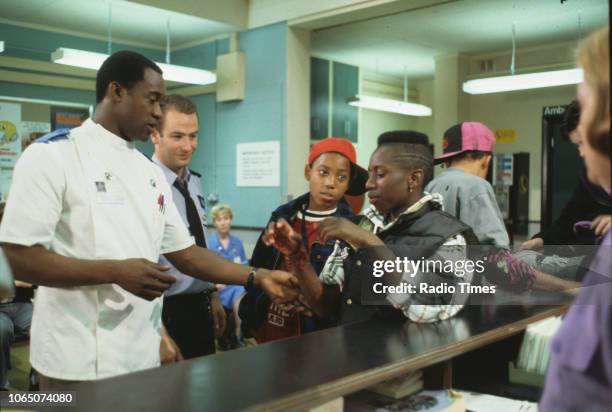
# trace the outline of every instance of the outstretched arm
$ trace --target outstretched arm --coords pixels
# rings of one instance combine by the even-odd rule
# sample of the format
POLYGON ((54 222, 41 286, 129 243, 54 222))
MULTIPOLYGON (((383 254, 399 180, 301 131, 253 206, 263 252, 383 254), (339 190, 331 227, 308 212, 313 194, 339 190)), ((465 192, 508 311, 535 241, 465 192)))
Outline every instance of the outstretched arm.
MULTIPOLYGON (((206 249, 193 245, 185 249, 165 254, 169 261, 181 272, 200 279, 217 283, 246 285, 251 269, 250 267, 228 261, 206 249)), ((254 285, 263 289, 273 302, 280 303, 294 300, 297 296, 298 291, 297 284, 297 279, 288 272, 258 268, 254 278, 254 285)))

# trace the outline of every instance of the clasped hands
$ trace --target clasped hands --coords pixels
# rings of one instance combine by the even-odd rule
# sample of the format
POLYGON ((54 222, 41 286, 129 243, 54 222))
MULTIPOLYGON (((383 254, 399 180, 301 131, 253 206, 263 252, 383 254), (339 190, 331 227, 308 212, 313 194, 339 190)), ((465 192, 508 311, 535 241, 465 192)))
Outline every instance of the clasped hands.
MULTIPOLYGON (((282 254, 285 268, 297 276, 299 292, 299 280, 310 263, 309 257, 301 235, 295 231, 287 221, 282 218, 277 221, 270 222, 262 238, 264 243, 275 248, 282 254)), ((342 218, 327 218, 316 224, 316 228, 319 241, 324 244, 332 240, 343 240, 356 247, 362 247, 383 244, 373 233, 363 229, 346 219, 342 218)), ((294 301, 280 304, 281 308, 288 312, 297 312, 312 316, 312 311, 303 295, 300 291, 294 301)))

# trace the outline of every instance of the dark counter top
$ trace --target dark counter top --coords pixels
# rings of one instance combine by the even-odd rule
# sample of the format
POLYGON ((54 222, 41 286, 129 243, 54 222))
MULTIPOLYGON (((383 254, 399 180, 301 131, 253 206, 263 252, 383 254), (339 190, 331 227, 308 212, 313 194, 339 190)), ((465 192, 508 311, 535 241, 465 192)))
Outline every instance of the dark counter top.
POLYGON ((70 410, 117 412, 122 411, 193 411, 280 410, 303 409, 361 389, 379 381, 440 362, 520 332, 530 323, 566 311, 565 306, 467 306, 457 317, 435 324, 418 325, 402 319, 374 319, 249 348, 233 351, 103 380, 75 385, 70 388, 77 391, 77 407, 70 410))

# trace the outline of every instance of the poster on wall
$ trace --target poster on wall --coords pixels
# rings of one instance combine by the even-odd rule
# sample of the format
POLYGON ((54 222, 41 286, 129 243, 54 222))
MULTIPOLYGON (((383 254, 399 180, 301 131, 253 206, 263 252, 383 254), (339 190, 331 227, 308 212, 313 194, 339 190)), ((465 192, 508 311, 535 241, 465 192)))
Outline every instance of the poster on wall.
POLYGON ((278 187, 280 184, 280 141, 267 141, 263 142, 236 144, 237 151, 236 164, 237 169, 236 182, 236 186, 265 187, 278 187))
POLYGON ((84 108, 58 107, 51 107, 51 126, 53 131, 64 128, 71 129, 81 125, 89 116, 89 110, 84 108))
POLYGON ((21 121, 21 105, 13 103, 0 103, 0 168, 13 168, 16 162, 21 153, 20 125, 21 121))
POLYGON ((50 132, 51 130, 51 124, 47 122, 38 122, 22 121, 20 129, 22 148, 24 151, 26 147, 38 138, 50 132))

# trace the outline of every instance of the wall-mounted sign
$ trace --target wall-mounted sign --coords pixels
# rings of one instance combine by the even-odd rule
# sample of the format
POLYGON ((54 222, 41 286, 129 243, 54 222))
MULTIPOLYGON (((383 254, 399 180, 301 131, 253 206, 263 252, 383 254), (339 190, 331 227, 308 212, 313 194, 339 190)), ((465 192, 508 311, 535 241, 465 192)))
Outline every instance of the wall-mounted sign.
POLYGON ((280 185, 280 141, 267 141, 263 142, 237 144, 236 168, 236 186, 267 187, 276 187, 280 185))
POLYGON ((21 105, 13 103, 0 103, 0 168, 13 168, 22 151, 21 146, 20 130, 21 116, 21 105))
POLYGON ((89 116, 89 112, 87 109, 56 107, 51 107, 51 123, 53 131, 64 128, 71 129, 81 125, 89 116))
POLYGON ((494 131, 496 138, 496 142, 499 143, 515 143, 516 141, 516 130, 514 129, 507 128, 503 129, 497 129, 494 131))
POLYGON ((567 106, 557 105, 553 106, 545 106, 543 110, 543 116, 546 117, 555 117, 562 116, 565 112, 567 106))

